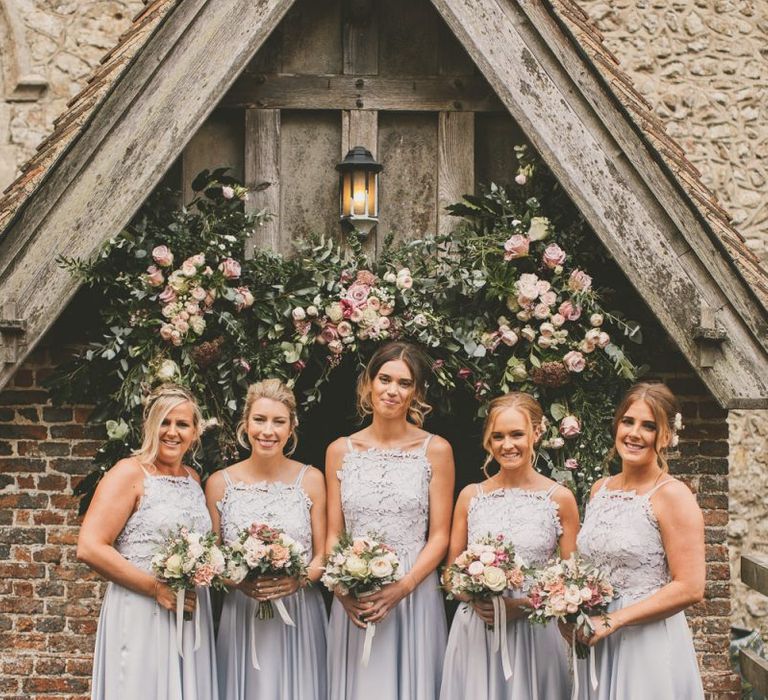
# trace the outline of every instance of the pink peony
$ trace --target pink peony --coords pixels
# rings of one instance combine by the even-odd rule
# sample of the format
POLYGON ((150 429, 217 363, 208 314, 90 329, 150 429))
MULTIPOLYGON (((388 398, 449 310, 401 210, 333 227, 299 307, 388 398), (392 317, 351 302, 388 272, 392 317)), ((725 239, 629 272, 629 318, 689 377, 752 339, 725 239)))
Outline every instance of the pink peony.
POLYGON ((571 290, 575 292, 583 292, 588 290, 591 288, 592 278, 583 271, 579 269, 575 269, 571 274, 569 278, 568 285, 571 290))
POLYGON ((164 277, 162 272, 159 268, 154 265, 148 267, 147 272, 145 279, 148 285, 155 287, 161 286, 164 282, 164 277))
POLYGON ((162 267, 169 267, 173 262, 173 255, 167 246, 162 245, 154 248, 152 252, 152 257, 155 262, 162 267))
POLYGON ((542 259, 543 264, 550 269, 553 269, 565 262, 566 256, 565 252, 556 244, 553 243, 548 245, 543 254, 542 259))
POLYGON ((581 307, 575 304, 570 300, 565 300, 560 306, 558 310, 560 315, 564 317, 565 320, 570 321, 575 321, 579 319, 581 315, 581 307))
POLYGON ((570 415, 566 415, 560 422, 559 431, 562 436, 566 438, 573 438, 580 434, 581 430, 580 422, 576 416, 570 415))
POLYGON ((226 258, 219 264, 219 270, 221 270, 225 278, 230 279, 235 279, 240 277, 241 273, 241 266, 237 261, 231 258, 226 258))
POLYGON ((215 574, 214 568, 209 564, 203 564, 197 568, 193 577, 193 582, 198 586, 203 586, 205 587, 210 586, 215 574))
POLYGON ((510 261, 514 259, 526 256, 529 252, 530 240, 526 237, 519 234, 515 234, 508 239, 504 244, 504 257, 505 261, 510 261))
POLYGON ((175 302, 177 298, 176 293, 171 287, 167 287, 159 294, 158 299, 161 303, 165 304, 169 304, 175 302))
POLYGON ((563 358, 563 363, 569 372, 578 373, 584 370, 586 363, 584 356, 579 351, 569 351, 563 358))

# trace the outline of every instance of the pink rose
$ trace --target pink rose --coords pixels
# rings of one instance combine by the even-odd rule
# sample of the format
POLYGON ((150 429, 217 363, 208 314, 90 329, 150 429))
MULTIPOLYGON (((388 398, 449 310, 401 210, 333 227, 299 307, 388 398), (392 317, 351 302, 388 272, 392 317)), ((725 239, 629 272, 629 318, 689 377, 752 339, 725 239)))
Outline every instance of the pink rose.
POLYGON ((213 567, 209 564, 203 564, 197 568, 193 577, 193 582, 198 586, 202 586, 206 587, 210 585, 215 574, 213 567))
POLYGON ((190 293, 193 299, 199 302, 205 301, 207 294, 206 290, 198 286, 191 289, 190 293))
POLYGON ((585 359, 581 352, 575 351, 569 351, 563 358, 563 363, 569 372, 578 373, 584 370, 586 363, 585 359))
POLYGON ((381 301, 376 297, 368 297, 366 304, 366 308, 370 308, 377 312, 381 306, 381 301))
POLYGON ((171 341, 172 339, 173 326, 169 324, 163 324, 160 328, 159 332, 162 339, 166 341, 171 341))
POLYGON ((548 306, 553 306, 557 300, 557 296, 555 292, 550 290, 546 291, 539 296, 540 303, 544 304, 548 306))
POLYGON ((527 176, 523 173, 519 173, 514 178, 515 182, 519 185, 525 185, 527 181, 527 176))
POLYGON ((249 289, 243 286, 236 289, 234 304, 237 310, 240 311, 244 308, 251 307, 255 300, 249 289))
POLYGON ((568 285, 571 290, 577 292, 581 292, 589 290, 591 288, 592 278, 583 271, 579 269, 575 269, 571 274, 569 278, 568 285))
POLYGON ((560 315, 564 317, 568 321, 575 321, 579 319, 581 315, 581 307, 575 304, 570 300, 565 300, 560 306, 558 310, 560 315))
POLYGON ((370 287, 374 285, 376 281, 375 275, 371 272, 367 270, 361 270, 357 272, 356 281, 362 284, 370 287))
POLYGON ((550 269, 553 269, 559 265, 561 265, 565 262, 566 256, 565 252, 556 244, 553 243, 548 245, 543 254, 542 259, 543 264, 550 269))
POLYGON ((323 344, 327 344, 334 340, 338 340, 339 336, 337 328, 335 325, 328 323, 322 330, 318 337, 319 341, 323 344))
POLYGON ((222 196, 226 199, 231 199, 234 197, 235 193, 234 189, 230 186, 224 185, 226 186, 222 186, 222 196))
POLYGON ((173 255, 167 246, 162 245, 154 248, 152 252, 152 257, 155 262, 162 267, 169 267, 173 262, 173 255))
POLYGON ((171 287, 167 287, 159 294, 158 299, 161 303, 165 304, 169 304, 175 302, 177 298, 176 293, 171 287))
POLYGON ((352 325, 347 321, 342 321, 338 324, 337 329, 338 335, 343 338, 348 336, 352 334, 353 330, 352 325))
POLYGON ((186 277, 193 277, 197 272, 197 267, 189 260, 185 260, 181 266, 181 274, 186 277))
POLYGON ((337 339, 328 342, 327 348, 332 354, 336 355, 340 355, 343 351, 343 344, 341 340, 337 339))
POLYGON ((576 416, 570 415, 566 415, 560 422, 559 431, 562 436, 566 438, 573 438, 580 434, 581 430, 580 422, 576 416))
POLYGON ((161 286, 164 282, 164 277, 162 271, 154 265, 148 267, 147 272, 145 279, 148 285, 154 287, 161 286))
POLYGON ((606 332, 601 332, 598 337, 596 342, 598 347, 602 349, 606 348, 610 343, 610 337, 606 332))
POLYGON ((579 464, 577 460, 573 458, 568 458, 570 459, 566 459, 564 465, 566 469, 573 471, 579 469, 579 464))
POLYGON ((537 304, 534 308, 533 313, 534 317, 540 320, 548 318, 550 314, 550 310, 548 306, 544 304, 537 304))
POLYGON ((292 368, 297 372, 301 372, 305 369, 306 365, 305 361, 301 360, 298 360, 292 364, 292 368))
POLYGON ((558 313, 553 315, 550 319, 551 323, 557 328, 561 327, 566 321, 565 317, 562 314, 558 313))
POLYGON ((508 239, 504 244, 504 257, 505 261, 508 261, 528 255, 530 243, 530 240, 526 237, 519 234, 515 234, 508 239))
POLYGON ((347 290, 346 298, 356 306, 360 307, 363 306, 370 293, 370 287, 367 285, 359 282, 355 282, 347 290))
POLYGON ((458 379, 467 379, 472 376, 472 370, 465 367, 463 367, 458 370, 457 375, 458 379))
POLYGON ((226 258, 219 264, 219 270, 221 270, 225 278, 230 279, 235 279, 240 277, 241 273, 241 267, 238 262, 231 258, 226 258))
POLYGON ((394 306, 390 304, 386 304, 382 303, 379 312, 381 316, 387 316, 391 315, 394 311, 394 306))

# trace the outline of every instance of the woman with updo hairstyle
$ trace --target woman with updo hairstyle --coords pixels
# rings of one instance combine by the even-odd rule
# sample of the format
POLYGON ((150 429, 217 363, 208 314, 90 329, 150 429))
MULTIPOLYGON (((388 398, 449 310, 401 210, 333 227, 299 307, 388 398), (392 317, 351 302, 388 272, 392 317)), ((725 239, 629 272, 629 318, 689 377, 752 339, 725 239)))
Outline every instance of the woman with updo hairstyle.
POLYGON ((321 576, 326 532, 325 485, 321 471, 290 458, 297 444, 297 407, 293 392, 279 379, 267 379, 249 386, 241 420, 237 430, 239 443, 251 450, 249 458, 212 474, 206 485, 206 497, 214 529, 228 546, 253 524, 265 524, 283 531, 304 546, 309 573, 307 581, 289 577, 261 576, 233 584, 225 599, 217 637, 217 654, 219 674, 219 695, 221 700, 286 700, 326 700, 326 641, 327 619, 321 594, 317 586, 308 587, 308 583, 316 583, 321 576), (286 624, 278 612, 270 619, 256 619, 260 601, 282 601, 293 625, 286 624))
MULTIPOLYGON (((574 550, 579 524, 578 506, 571 491, 536 471, 536 446, 544 431, 544 414, 537 400, 527 393, 509 393, 491 400, 483 429, 483 446, 488 456, 482 468, 487 479, 463 488, 455 506, 450 544, 446 564, 450 565, 463 550, 487 536, 504 536, 528 567, 544 566, 556 553, 567 558, 574 550), (490 464, 496 465, 491 476, 490 464)), ((565 645, 555 625, 533 626, 526 619, 531 607, 524 588, 503 597, 506 615, 506 637, 511 676, 506 680, 500 652, 494 650, 494 610, 491 601, 465 601, 460 604, 452 623, 443 671, 441 700, 463 700, 472 697, 494 700, 564 700, 570 696, 570 683, 565 645)))
MULTIPOLYGON (((621 473, 595 482, 577 543, 579 552, 607 573, 618 596, 610 605, 607 623, 600 615, 591 619, 595 632, 581 641, 594 647, 598 685, 592 689, 585 661, 578 664, 581 700, 681 700, 702 700, 704 696, 692 640, 683 610, 703 598, 705 582, 704 522, 701 510, 688 487, 668 474, 666 451, 677 444, 678 432, 683 428, 679 405, 671 391, 662 383, 639 383, 630 388, 617 408, 613 422, 614 449, 621 461, 621 473)), ((565 636, 570 638, 574 629, 562 625, 565 636)))
POLYGON ((142 446, 130 456, 117 462, 101 479, 82 523, 77 546, 77 557, 108 580, 96 634, 91 697, 98 700, 137 698, 144 700, 213 700, 217 699, 215 651, 209 594, 206 588, 186 592, 184 611, 191 612, 199 605, 199 637, 193 621, 184 622, 183 659, 176 647, 175 592, 152 573, 151 558, 164 545, 168 535, 182 525, 203 535, 212 529, 198 474, 184 463, 185 456, 199 445, 202 420, 195 398, 183 387, 165 384, 156 389, 147 400, 144 413, 142 446))
POLYGON ((395 548, 404 577, 362 600, 336 594, 333 602, 329 630, 329 698, 343 700, 437 700, 447 631, 436 571, 448 547, 454 476, 453 454, 448 442, 421 429, 424 417, 430 409, 426 401, 428 365, 421 351, 406 342, 394 342, 381 346, 372 357, 358 381, 358 406, 362 417, 371 416, 370 425, 351 435, 332 442, 327 451, 326 476, 328 495, 328 536, 325 550, 329 552, 344 530, 354 537, 372 536, 395 548), (367 622, 377 625, 368 666, 360 664, 367 622))

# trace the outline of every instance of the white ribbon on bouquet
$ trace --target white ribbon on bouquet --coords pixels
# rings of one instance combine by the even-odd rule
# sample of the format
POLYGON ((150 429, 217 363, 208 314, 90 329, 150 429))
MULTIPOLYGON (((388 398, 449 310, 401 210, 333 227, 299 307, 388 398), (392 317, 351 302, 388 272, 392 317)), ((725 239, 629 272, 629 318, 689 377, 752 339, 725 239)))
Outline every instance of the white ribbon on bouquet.
MULTIPOLYGON (((256 642, 257 628, 256 630, 257 614, 257 607, 251 616, 251 630, 250 628, 251 643, 250 647, 252 667, 256 670, 261 670, 257 655, 256 642)), ((288 626, 294 627, 296 626, 289 614, 282 599, 274 600, 274 606, 283 622, 288 626)))
MULTIPOLYGON (((186 591, 184 589, 176 590, 176 641, 177 651, 180 657, 184 659, 183 649, 184 609, 185 595, 186 591)), ((194 630, 194 642, 193 651, 197 651, 200 647, 201 643, 200 634, 200 608, 199 601, 196 601, 194 616, 194 621, 195 625, 194 630)))
POLYGON ((369 663, 373 639, 375 635, 376 625, 373 623, 367 623, 362 656, 361 659, 361 663, 363 667, 367 667, 369 663))
MULTIPOLYGON (((578 658, 576 648, 576 630, 574 625, 572 636, 572 663, 574 679, 572 694, 572 700, 577 700, 579 689, 578 658)), ((598 680, 596 672, 595 652, 594 647, 590 646, 589 649, 588 661, 590 680, 591 685, 593 690, 597 690, 598 686, 598 680)))
POLYGON ((501 652, 502 666, 505 680, 509 680, 512 675, 512 671, 507 640, 507 631, 506 608, 505 604, 501 596, 493 596, 492 600, 494 612, 493 635, 493 648, 494 652, 501 652))

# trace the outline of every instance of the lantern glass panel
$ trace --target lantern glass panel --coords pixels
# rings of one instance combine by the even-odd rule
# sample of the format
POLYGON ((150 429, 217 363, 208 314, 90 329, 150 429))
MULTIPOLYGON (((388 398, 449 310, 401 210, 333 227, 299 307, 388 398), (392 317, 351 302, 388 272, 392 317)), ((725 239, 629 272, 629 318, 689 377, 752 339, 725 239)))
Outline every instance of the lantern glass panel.
POLYGON ((352 213, 352 174, 347 171, 341 174, 341 209, 342 217, 349 217, 352 213))
POLYGON ((354 216, 365 216, 368 214, 367 207, 367 173, 363 170, 356 170, 352 172, 353 212, 354 216))

